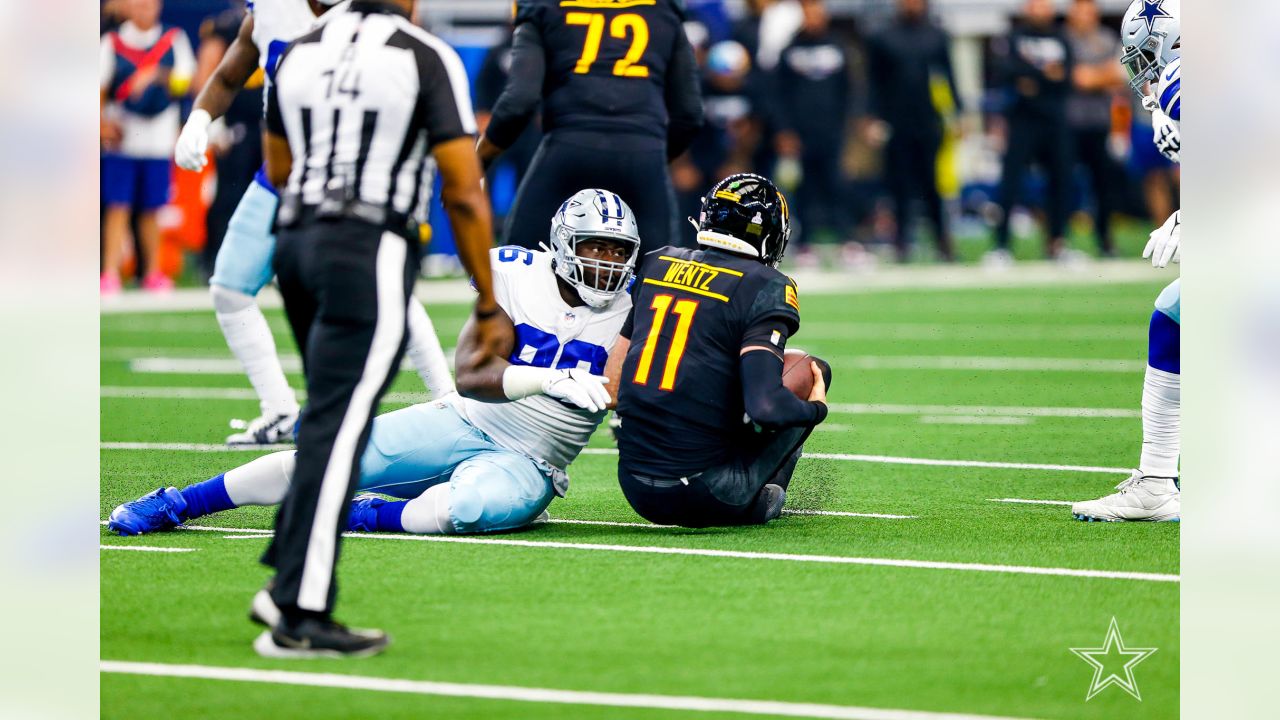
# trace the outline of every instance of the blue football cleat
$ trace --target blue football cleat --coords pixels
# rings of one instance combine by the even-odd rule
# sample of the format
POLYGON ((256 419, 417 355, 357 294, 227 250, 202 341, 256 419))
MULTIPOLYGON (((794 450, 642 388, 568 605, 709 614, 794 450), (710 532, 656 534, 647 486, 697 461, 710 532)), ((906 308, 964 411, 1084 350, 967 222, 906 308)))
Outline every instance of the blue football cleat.
POLYGON ((388 502, 384 498, 371 494, 360 494, 353 499, 347 527, 348 531, 376 532, 378 528, 377 521, 377 509, 388 502))
POLYGON ((171 529, 181 524, 187 507, 187 502, 176 488, 171 487, 158 489, 136 500, 119 505, 111 513, 107 528, 123 536, 136 535, 171 529))

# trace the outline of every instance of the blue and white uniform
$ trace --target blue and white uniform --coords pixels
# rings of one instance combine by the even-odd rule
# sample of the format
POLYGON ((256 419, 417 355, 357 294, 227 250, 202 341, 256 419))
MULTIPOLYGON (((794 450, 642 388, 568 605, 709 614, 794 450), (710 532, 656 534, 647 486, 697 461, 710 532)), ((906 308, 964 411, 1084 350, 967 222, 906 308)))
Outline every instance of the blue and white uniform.
MULTIPOLYGON (((1181 58, 1177 58, 1164 68, 1156 87, 1156 98, 1161 110, 1180 127, 1181 82, 1180 78, 1181 58)), ((1156 309, 1180 325, 1180 278, 1173 281, 1161 292, 1155 303, 1156 309)))
MULTIPOLYGON (((278 203, 278 197, 261 168, 247 189, 231 218, 217 255, 211 283, 254 297, 273 278, 272 259, 275 247, 275 237, 271 230, 278 203)), ((347 3, 336 6, 321 18, 317 18, 306 0, 249 0, 246 11, 252 15, 254 23, 252 39, 259 52, 259 63, 264 72, 268 90, 275 73, 275 66, 284 50, 293 39, 309 31, 326 18, 345 10, 347 3)))
MULTIPOLYGON (((421 404, 383 415, 375 419, 369 443, 361 461, 360 489, 412 500, 434 485, 450 482, 450 519, 457 533, 505 530, 521 527, 535 520, 556 495, 564 496, 569 484, 565 470, 586 445, 606 413, 579 409, 542 394, 511 402, 485 403, 454 394, 433 402, 421 404)), ((560 295, 550 253, 505 246, 491 251, 496 300, 515 324, 516 342, 509 360, 512 364, 561 369, 580 368, 600 376, 631 306, 630 295, 621 292, 605 307, 568 306, 560 295)))

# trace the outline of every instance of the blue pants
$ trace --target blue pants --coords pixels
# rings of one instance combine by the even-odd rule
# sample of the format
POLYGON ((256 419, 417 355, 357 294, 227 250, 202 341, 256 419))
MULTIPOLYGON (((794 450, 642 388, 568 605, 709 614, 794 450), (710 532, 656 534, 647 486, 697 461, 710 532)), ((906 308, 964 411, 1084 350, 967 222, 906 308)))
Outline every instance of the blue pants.
POLYGON ((229 222, 225 236, 216 257, 214 273, 209 282, 254 297, 273 277, 272 261, 277 240, 271 231, 278 203, 278 196, 255 179, 246 190, 229 222))
POLYGON ((370 440, 361 460, 360 490, 372 491, 404 499, 417 498, 431 486, 450 482, 450 517, 457 532, 468 533, 507 530, 529 525, 549 504, 555 495, 551 467, 497 445, 484 433, 467 422, 449 405, 439 401, 412 406, 375 418, 370 440))

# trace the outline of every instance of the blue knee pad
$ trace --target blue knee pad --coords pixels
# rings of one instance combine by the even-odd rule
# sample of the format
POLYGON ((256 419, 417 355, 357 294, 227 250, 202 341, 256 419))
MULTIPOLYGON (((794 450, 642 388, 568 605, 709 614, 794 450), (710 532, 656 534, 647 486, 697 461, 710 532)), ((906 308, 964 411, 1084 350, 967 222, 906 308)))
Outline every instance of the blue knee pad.
POLYGON ((247 188, 229 222, 227 230, 215 260, 215 271, 209 283, 254 296, 270 281, 273 275, 272 263, 276 240, 271 230, 278 203, 277 195, 255 181, 247 188))
POLYGON ((489 532, 514 529, 526 526, 538 517, 555 496, 551 479, 530 459, 510 451, 496 451, 478 454, 460 464, 450 478, 450 514, 455 530, 461 533, 489 532))
POLYGON ((1180 374, 1180 326, 1175 320, 1158 309, 1152 315, 1149 332, 1149 346, 1148 363, 1150 367, 1169 373, 1180 374))

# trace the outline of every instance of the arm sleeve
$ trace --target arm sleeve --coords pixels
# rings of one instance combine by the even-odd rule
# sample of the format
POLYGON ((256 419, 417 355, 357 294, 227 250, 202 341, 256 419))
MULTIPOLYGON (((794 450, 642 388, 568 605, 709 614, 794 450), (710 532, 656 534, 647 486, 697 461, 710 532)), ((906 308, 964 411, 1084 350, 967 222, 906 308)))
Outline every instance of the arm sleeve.
POLYGON ((769 429, 818 425, 825 419, 828 411, 825 404, 800 399, 782 384, 783 359, 769 352, 753 351, 742 355, 739 360, 745 411, 754 423, 769 429))
POLYGON ((475 134, 477 129, 471 102, 469 81, 461 59, 452 48, 441 44, 433 47, 422 46, 418 52, 420 86, 419 105, 430 146, 461 137, 475 134))
POLYGON ((534 22, 524 22, 517 26, 513 38, 510 72, 505 87, 492 109, 492 117, 485 134, 489 141, 501 148, 506 148, 514 144, 536 111, 540 101, 545 77, 545 50, 540 32, 534 22))
POLYGON ((692 47, 682 30, 677 34, 665 81, 665 102, 669 118, 667 155, 669 160, 677 157, 685 151, 697 135, 704 122, 704 112, 699 83, 699 74, 692 47))

